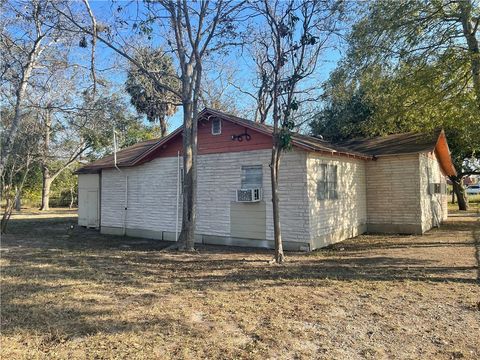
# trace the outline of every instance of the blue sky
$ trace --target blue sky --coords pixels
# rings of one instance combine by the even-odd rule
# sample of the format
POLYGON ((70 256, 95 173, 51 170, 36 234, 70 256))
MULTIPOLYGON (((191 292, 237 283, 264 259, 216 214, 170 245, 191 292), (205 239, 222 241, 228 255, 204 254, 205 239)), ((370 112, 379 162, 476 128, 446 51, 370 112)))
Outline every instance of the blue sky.
MULTIPOLYGON (((236 51, 232 51, 228 54, 217 60, 221 62, 227 64, 228 68, 235 73, 235 78, 237 85, 248 91, 253 90, 251 84, 255 75, 253 66, 248 54, 241 54, 236 51)), ((110 23, 112 19, 118 12, 116 11, 119 6, 122 7, 121 13, 123 18, 135 15, 137 10, 142 10, 142 4, 137 6, 137 2, 123 1, 90 1, 93 11, 98 21, 103 22, 110 23)), ((323 54, 314 80, 320 89, 321 82, 327 79, 330 72, 335 68, 337 63, 341 57, 340 50, 331 48, 326 50, 323 54)), ((100 43, 97 43, 97 68, 102 69, 111 68, 114 63, 120 63, 126 66, 126 61, 120 58, 112 51, 100 43)), ((126 73, 123 65, 119 70, 100 72, 101 75, 114 84, 117 89, 123 90, 123 84, 125 80, 126 73)), ((251 107, 251 99, 232 87, 229 90, 237 101, 237 107, 242 108, 251 107)), ((181 125, 182 121, 181 107, 178 112, 169 120, 169 132, 181 125)), ((150 43, 155 46, 161 44, 162 40, 160 36, 154 35, 150 43)), ((124 36, 132 35, 130 29, 127 25, 126 29, 123 29, 119 32, 124 36)), ((216 76, 215 71, 211 70, 207 76, 216 76)), ((87 48, 81 51, 88 52, 87 48)))

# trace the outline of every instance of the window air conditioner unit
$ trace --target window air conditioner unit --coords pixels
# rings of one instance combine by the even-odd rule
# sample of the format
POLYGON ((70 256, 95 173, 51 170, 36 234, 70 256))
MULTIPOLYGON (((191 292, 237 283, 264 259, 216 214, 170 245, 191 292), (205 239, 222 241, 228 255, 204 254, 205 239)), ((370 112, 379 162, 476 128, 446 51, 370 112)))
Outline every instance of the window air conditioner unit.
POLYGON ((260 188, 254 188, 250 189, 240 189, 236 191, 236 201, 239 202, 249 203, 253 202, 257 202, 261 201, 262 197, 262 189, 260 188))

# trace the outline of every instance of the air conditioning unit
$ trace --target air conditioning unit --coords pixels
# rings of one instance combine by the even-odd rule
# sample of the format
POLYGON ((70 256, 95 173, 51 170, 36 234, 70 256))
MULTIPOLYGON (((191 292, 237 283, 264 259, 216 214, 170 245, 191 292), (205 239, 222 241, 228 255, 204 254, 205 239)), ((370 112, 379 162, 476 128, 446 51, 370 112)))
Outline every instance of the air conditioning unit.
POLYGON ((262 189, 260 188, 254 188, 250 189, 240 189, 236 191, 236 201, 239 202, 244 202, 246 203, 257 202, 261 201, 262 197, 262 189))

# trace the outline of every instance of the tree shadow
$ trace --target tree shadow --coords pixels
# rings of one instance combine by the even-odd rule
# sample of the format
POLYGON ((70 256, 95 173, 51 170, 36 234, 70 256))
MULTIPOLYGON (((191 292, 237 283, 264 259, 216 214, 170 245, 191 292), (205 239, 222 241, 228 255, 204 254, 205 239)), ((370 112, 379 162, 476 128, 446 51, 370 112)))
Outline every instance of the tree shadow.
MULTIPOLYGON (((313 254, 287 253, 287 263, 281 266, 269 264, 272 254, 270 250, 209 246, 201 245, 196 253, 166 252, 162 249, 170 243, 151 240, 102 235, 96 231, 73 226, 76 219, 12 220, 11 232, 2 239, 2 262, 2 276, 7 280, 2 283, 2 330, 4 334, 11 334, 21 330, 43 331, 53 329, 62 334, 59 338, 52 335, 52 343, 69 338, 86 336, 99 332, 111 333, 135 330, 141 331, 155 323, 167 329, 174 326, 183 327, 185 331, 193 331, 190 324, 168 316, 152 319, 148 323, 134 320, 122 321, 115 314, 121 310, 116 302, 115 308, 87 299, 78 300, 73 297, 79 283, 84 284, 94 293, 101 291, 115 295, 119 289, 128 287, 135 294, 126 296, 128 301, 138 301, 139 306, 148 306, 159 298, 159 293, 144 294, 145 290, 154 289, 159 285, 167 285, 177 292, 193 290, 202 291, 212 289, 225 292, 258 290, 260 286, 331 286, 333 281, 399 282, 410 281, 442 283, 476 284, 480 278, 478 266, 445 266, 434 260, 386 253, 376 254, 375 250, 408 248, 417 249, 438 247, 455 254, 456 247, 474 246, 473 242, 462 240, 440 241, 434 237, 382 237, 368 236, 337 244, 313 254), (61 303, 52 303, 48 294, 65 292, 65 296, 61 303)), ((475 230, 477 265, 479 260, 479 228, 475 230)))

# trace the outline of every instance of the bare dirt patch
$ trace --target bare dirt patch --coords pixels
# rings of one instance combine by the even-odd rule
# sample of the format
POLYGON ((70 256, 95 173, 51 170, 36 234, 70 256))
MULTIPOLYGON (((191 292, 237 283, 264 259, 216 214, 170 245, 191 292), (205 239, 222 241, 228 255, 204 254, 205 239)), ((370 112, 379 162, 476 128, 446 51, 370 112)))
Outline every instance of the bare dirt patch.
POLYGON ((2 238, 1 263, 2 267, 1 306, 2 343, 0 357, 6 359, 57 358, 126 358, 130 359, 167 358, 324 359, 398 358, 475 359, 480 357, 480 312, 476 306, 480 299, 477 240, 480 244, 480 226, 476 213, 454 214, 446 225, 423 236, 381 236, 365 235, 313 253, 288 253, 287 264, 280 266, 267 264, 272 257, 270 251, 220 247, 201 247, 197 253, 186 254, 161 251, 168 244, 155 241, 101 235, 96 231, 73 227, 77 219, 53 213, 45 218, 34 214, 13 218, 9 233, 2 238))

